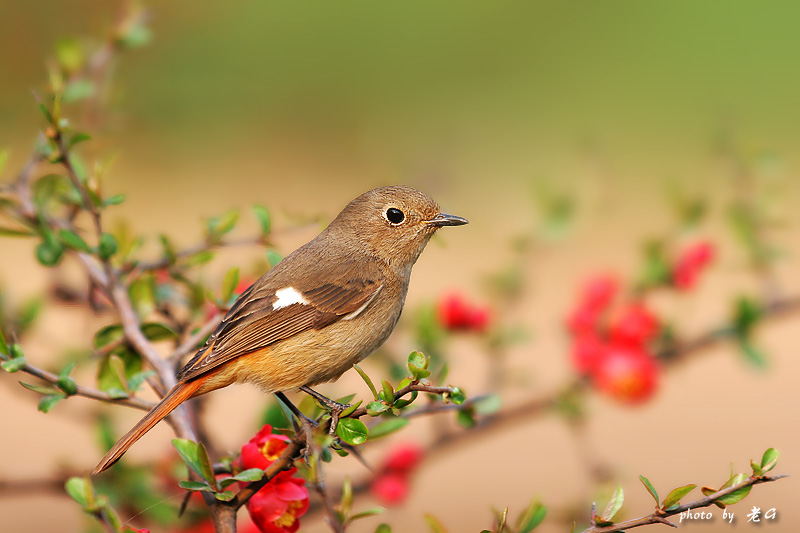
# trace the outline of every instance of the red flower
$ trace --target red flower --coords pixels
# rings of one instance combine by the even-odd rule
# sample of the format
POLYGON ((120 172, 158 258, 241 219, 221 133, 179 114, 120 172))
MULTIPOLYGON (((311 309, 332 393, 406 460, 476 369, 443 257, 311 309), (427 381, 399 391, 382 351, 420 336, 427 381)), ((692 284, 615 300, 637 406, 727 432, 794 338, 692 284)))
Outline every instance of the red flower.
POLYGON ((596 332, 589 330, 578 335, 574 338, 572 350, 572 359, 574 367, 580 374, 587 375, 591 374, 605 355, 607 351, 607 345, 596 332))
POLYGON ((473 331, 480 332, 485 330, 488 325, 490 317, 490 312, 488 307, 480 307, 471 303, 466 301, 461 295, 453 293, 443 297, 439 302, 438 307, 438 314, 439 320, 443 327, 449 330, 454 330, 473 331))
POLYGON ((609 274, 602 274, 587 280, 583 287, 581 294, 581 302, 583 307, 599 310, 607 308, 615 297, 618 289, 618 283, 616 278, 609 274))
MULTIPOLYGON (((247 508, 252 520, 263 533, 292 533, 298 530, 300 526, 299 518, 308 510, 309 496, 304 480, 293 477, 297 468, 292 468, 278 474, 248 501, 247 508)), ((280 457, 290 441, 286 436, 272 433, 272 426, 266 425, 243 446, 238 461, 242 469, 259 468, 266 469, 280 457)))
POLYGON ((384 470, 398 472, 410 472, 415 468, 424 455, 422 448, 415 444, 405 444, 394 449, 387 457, 384 464, 384 470))
POLYGON ((621 309, 612 322, 609 332, 611 340, 616 343, 636 346, 640 346, 655 337, 658 332, 659 326, 658 319, 640 303, 632 303, 621 309))
POLYGON ((678 289, 685 290, 693 288, 696 284, 701 271, 712 261, 715 255, 715 250, 712 244, 704 241, 692 245, 683 250, 680 254, 673 269, 672 277, 673 283, 678 289))
POLYGON ((247 508, 253 522, 262 533, 294 533, 300 528, 299 518, 309 509, 309 496, 304 480, 291 477, 282 479, 276 478, 268 483, 247 501, 247 508))
POLYGON ((657 387, 659 372, 659 366, 655 359, 642 349, 625 346, 615 345, 610 347, 607 353, 600 360, 593 373, 594 385, 600 390, 620 401, 631 404, 642 403, 653 395, 657 387))
POLYGON ((373 483, 371 487, 372 494, 382 503, 386 505, 396 505, 404 501, 409 491, 409 479, 408 475, 398 472, 388 471, 378 476, 373 483))

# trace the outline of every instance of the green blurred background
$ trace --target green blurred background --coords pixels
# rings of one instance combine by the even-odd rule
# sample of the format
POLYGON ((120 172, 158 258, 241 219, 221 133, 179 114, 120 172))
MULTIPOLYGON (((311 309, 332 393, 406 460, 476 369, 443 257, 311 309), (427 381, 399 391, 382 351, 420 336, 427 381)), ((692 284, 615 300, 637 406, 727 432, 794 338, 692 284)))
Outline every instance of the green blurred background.
MULTIPOLYGON (((568 372, 561 321, 581 276, 598 268, 634 271, 641 238, 674 226, 664 202, 664 182, 675 179, 707 195, 717 207, 732 195, 729 176, 719 166, 720 149, 732 146, 746 159, 769 153, 785 179, 786 220, 796 223, 797 187, 791 176, 798 164, 800 71, 800 3, 731 1, 519 2, 437 1, 371 2, 181 1, 152 4, 152 42, 118 60, 109 98, 111 113, 89 149, 89 157, 117 155, 108 179, 110 191, 127 193, 128 201, 118 212, 138 230, 151 233, 168 228, 180 243, 197 241, 200 219, 257 201, 276 208, 280 223, 320 212, 328 220, 345 202, 372 186, 402 182, 430 191, 447 210, 471 219, 471 226, 445 236, 445 246, 426 253, 415 273, 409 304, 431 299, 446 285, 474 292, 483 276, 508 260, 510 239, 529 230, 537 219, 532 182, 570 191, 581 200, 583 223, 564 248, 531 266, 536 282, 519 320, 532 323, 537 338, 516 356, 537 374, 537 387, 560 383, 568 372), (449 260, 462 266, 442 281, 440 270, 449 260)), ((797 375, 795 329, 784 327, 766 342, 776 352, 772 370, 756 375, 725 352, 678 370, 658 402, 633 412, 600 402, 595 438, 603 456, 619 464, 631 493, 638 473, 677 484, 724 478, 728 463, 776 446, 797 466, 796 431, 786 427, 799 402, 790 378, 797 375), (758 401, 710 401, 747 386, 758 401), (643 432, 639 445, 625 437, 633 426, 643 432), (678 433, 659 438, 666 425, 678 433), (744 431, 755 423, 761 436, 744 431)), ((526 427, 482 443, 482 458, 512 437, 533 448, 479 481, 464 478, 459 490, 443 496, 436 487, 476 457, 456 455, 430 469, 408 509, 387 516, 390 522, 421 528, 421 512, 435 512, 456 531, 489 523, 488 506, 525 505, 535 494, 567 502, 586 480, 572 455, 543 465, 532 457, 551 456, 573 445, 559 424, 526 427)), ((26 159, 41 122, 31 91, 45 87, 45 63, 58 39, 103 35, 120 6, 101 0, 0 1, 0 147, 12 151, 6 177, 26 159)), ((691 314, 696 332, 725 318, 731 297, 748 283, 741 273, 742 262, 717 221, 710 230, 723 247, 716 279, 691 314)), ((32 261, 28 245, 1 241, 6 258, 0 276, 18 281, 10 292, 35 291, 48 278, 30 272, 32 261)), ((13 422, 37 424, 6 443, 8 456, 29 453, 37 435, 41 456, 50 456, 48 420, 28 421, 33 408, 28 397, 13 393, 20 406, 13 422)), ((30 519, 13 522, 52 530, 52 516, 34 516, 44 501, 76 524, 81 522, 70 502, 41 500, 23 504, 30 519)), ((781 529, 797 526, 798 516, 789 503, 787 486, 762 488, 764 509, 782 505, 781 529)), ((97 455, 93 440, 72 429, 70 434, 85 444, 87 469, 97 455)), ((797 264, 783 263, 784 288, 797 287, 797 264)), ((790 256, 799 247, 789 224, 782 241, 790 256)), ((59 455, 40 464, 43 473, 66 459, 63 443, 59 455)), ((23 477, 17 458, 2 467, 13 476, 23 477)), ((288 238, 283 253, 314 234, 288 238)), ((631 502, 631 514, 648 507, 646 497, 631 502)), ((168 431, 150 443, 162 451, 168 431)), ((455 375, 469 381, 468 368, 455 375)))

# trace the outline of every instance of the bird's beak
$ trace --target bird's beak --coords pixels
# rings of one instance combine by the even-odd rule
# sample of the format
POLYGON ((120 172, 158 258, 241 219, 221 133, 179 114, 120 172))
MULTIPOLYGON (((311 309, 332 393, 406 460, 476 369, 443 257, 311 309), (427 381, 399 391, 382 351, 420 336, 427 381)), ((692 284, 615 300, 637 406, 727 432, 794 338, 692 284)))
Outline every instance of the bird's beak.
POLYGON ((440 213, 435 217, 427 221, 427 225, 428 224, 435 227, 452 226, 458 226, 468 224, 468 220, 464 218, 458 216, 440 213))

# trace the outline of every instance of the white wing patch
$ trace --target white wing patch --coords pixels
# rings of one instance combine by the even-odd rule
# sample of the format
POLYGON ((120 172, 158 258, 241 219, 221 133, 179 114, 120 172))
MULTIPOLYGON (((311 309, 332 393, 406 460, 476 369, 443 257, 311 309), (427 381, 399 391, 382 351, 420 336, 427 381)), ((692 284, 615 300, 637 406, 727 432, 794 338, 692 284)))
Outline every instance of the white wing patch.
POLYGON ((296 303, 305 304, 309 303, 303 296, 301 292, 292 287, 286 287, 276 291, 275 295, 279 298, 273 303, 273 309, 276 310, 283 308, 296 303))

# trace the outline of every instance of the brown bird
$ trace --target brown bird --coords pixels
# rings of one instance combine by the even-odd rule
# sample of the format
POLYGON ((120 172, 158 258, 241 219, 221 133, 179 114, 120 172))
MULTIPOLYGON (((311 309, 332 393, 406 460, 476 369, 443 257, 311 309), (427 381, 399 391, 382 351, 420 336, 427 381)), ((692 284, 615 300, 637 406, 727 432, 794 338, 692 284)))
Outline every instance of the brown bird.
POLYGON ((298 389, 314 394, 308 387, 337 379, 347 370, 377 349, 388 337, 399 319, 407 293, 412 267, 437 228, 467 224, 464 218, 441 213, 438 204, 430 197, 410 187, 392 186, 372 190, 351 201, 318 236, 289 255, 246 290, 235 302, 206 343, 177 374, 177 383, 152 410, 115 444, 94 470, 95 475, 110 467, 144 434, 186 400, 235 383, 254 383, 267 392, 277 393, 298 389))

